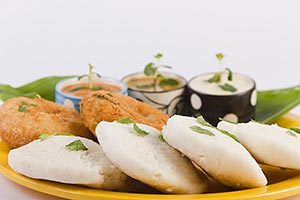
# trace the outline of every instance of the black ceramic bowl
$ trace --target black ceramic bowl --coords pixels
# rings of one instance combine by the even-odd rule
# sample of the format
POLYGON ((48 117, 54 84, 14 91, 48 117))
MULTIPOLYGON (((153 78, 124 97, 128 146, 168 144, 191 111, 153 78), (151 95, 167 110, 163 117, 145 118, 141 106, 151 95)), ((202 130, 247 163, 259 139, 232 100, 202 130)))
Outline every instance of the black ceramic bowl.
POLYGON ((255 117, 255 109, 257 98, 256 85, 254 80, 249 77, 245 75, 239 74, 233 74, 233 80, 238 77, 238 78, 245 79, 248 85, 242 89, 235 92, 222 92, 221 93, 211 91, 207 81, 207 77, 213 76, 213 73, 209 73, 196 76, 189 81, 187 85, 187 93, 188 115, 196 117, 202 115, 210 124, 215 125, 220 121, 219 118, 223 118, 226 120, 234 122, 247 122, 255 117), (207 82, 203 85, 201 84, 203 81, 207 82))

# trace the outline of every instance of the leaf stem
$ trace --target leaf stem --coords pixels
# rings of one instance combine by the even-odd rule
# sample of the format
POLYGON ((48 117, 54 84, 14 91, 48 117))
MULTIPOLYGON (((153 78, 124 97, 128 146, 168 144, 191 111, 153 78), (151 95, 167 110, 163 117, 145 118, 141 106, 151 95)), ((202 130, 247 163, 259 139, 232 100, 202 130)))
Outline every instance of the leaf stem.
POLYGON ((88 82, 89 88, 92 89, 93 88, 92 79, 93 71, 92 73, 93 66, 90 64, 89 63, 89 67, 88 82))

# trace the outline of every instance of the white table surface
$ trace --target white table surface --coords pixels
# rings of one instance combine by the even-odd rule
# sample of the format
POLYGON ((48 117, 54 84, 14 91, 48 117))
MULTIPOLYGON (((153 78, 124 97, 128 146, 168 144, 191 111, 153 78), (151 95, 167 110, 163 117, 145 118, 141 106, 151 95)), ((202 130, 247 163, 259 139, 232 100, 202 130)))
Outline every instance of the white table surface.
MULTIPOLYGON (((93 64, 99 74, 121 78, 130 72, 141 71, 146 63, 153 61, 153 55, 159 52, 164 54, 162 62, 173 67, 172 71, 181 74, 188 79, 198 74, 218 70, 218 63, 213 54, 220 52, 225 53, 224 66, 229 67, 236 72, 248 74, 255 79, 259 90, 289 87, 299 84, 300 50, 300 11, 300 1, 294 0, 281 1, 267 0, 250 0, 246 1, 234 0, 192 0, 188 1, 174 0, 149 0, 145 1, 133 0, 53 0, 49 1, 31 0, 0 0, 0 83, 18 86, 44 76, 58 75, 82 74, 87 72, 87 63, 93 64)), ((0 176, 0 199, 59 199, 20 186, 0 176)), ((299 196, 290 199, 300 199, 299 196)))

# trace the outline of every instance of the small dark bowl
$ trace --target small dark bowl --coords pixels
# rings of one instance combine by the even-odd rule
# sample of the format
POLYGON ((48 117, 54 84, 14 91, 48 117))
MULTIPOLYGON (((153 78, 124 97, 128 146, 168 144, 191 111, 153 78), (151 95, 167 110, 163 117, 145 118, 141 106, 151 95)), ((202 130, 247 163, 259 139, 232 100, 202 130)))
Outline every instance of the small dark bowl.
POLYGON ((229 121, 236 122, 246 122, 255 118, 255 108, 257 99, 256 84, 254 80, 249 77, 239 74, 235 74, 239 76, 244 76, 253 82, 253 86, 245 91, 243 91, 232 94, 225 95, 225 94, 218 95, 213 94, 209 94, 195 89, 196 88, 191 87, 191 83, 204 74, 195 77, 190 80, 187 85, 187 93, 188 115, 192 116, 197 117, 201 115, 212 125, 216 126, 221 117, 229 121))

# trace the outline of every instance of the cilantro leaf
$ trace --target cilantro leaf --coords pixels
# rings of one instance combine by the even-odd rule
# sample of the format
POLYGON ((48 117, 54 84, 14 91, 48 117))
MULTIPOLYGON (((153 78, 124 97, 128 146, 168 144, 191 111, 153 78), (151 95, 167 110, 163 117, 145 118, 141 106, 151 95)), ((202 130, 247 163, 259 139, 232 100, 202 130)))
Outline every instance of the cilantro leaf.
POLYGON ((150 133, 146 131, 139 128, 136 123, 133 123, 133 128, 137 134, 137 135, 142 136, 148 135, 150 133))
POLYGON ((129 118, 123 118, 116 121, 119 123, 124 124, 130 124, 134 122, 129 118))
POLYGON ((24 113, 28 112, 28 110, 26 106, 19 106, 18 109, 19 112, 24 112, 24 113))
POLYGON ((225 71, 228 71, 228 75, 227 79, 230 81, 232 81, 232 72, 229 68, 225 68, 225 71))
POLYGON ((79 139, 77 140, 76 140, 66 145, 67 148, 72 151, 87 151, 88 149, 79 139))
POLYGON ((290 135, 290 136, 297 137, 297 135, 294 131, 288 130, 286 133, 290 135))
POLYGON ((202 125, 210 127, 215 127, 213 126, 206 121, 203 117, 204 116, 200 116, 198 117, 197 118, 197 122, 202 125))
POLYGON ((237 90, 235 87, 229 84, 225 83, 224 85, 219 85, 219 86, 222 90, 232 92, 236 92, 237 90))
POLYGON ((154 66, 154 63, 150 62, 152 63, 148 63, 145 67, 144 70, 144 74, 147 76, 153 76, 155 74, 156 70, 154 66))
POLYGON ((160 88, 161 87, 170 86, 175 86, 179 85, 179 83, 176 79, 170 78, 164 78, 166 79, 162 79, 159 83, 160 88))
POLYGON ((223 53, 217 53, 216 56, 220 63, 221 61, 222 63, 222 61, 225 56, 223 53))
POLYGON ((163 55, 164 54, 158 53, 155 55, 153 56, 157 59, 160 59, 163 55))
POLYGON ((48 140, 49 134, 43 133, 44 134, 40 134, 38 138, 42 141, 46 140, 47 138, 48 140))
POLYGON ((239 142, 238 138, 234 135, 230 133, 227 131, 220 129, 218 129, 220 132, 230 137, 236 141, 239 142))
POLYGON ((215 82, 216 83, 220 82, 221 78, 221 74, 219 73, 215 73, 214 76, 207 80, 207 81, 211 83, 215 82))
POLYGON ((212 132, 206 129, 204 129, 198 126, 192 126, 189 128, 193 131, 201 134, 205 134, 210 136, 214 136, 216 135, 212 132))
POLYGON ((163 135, 164 134, 160 133, 159 138, 161 141, 166 142, 164 138, 163 139, 163 135))

